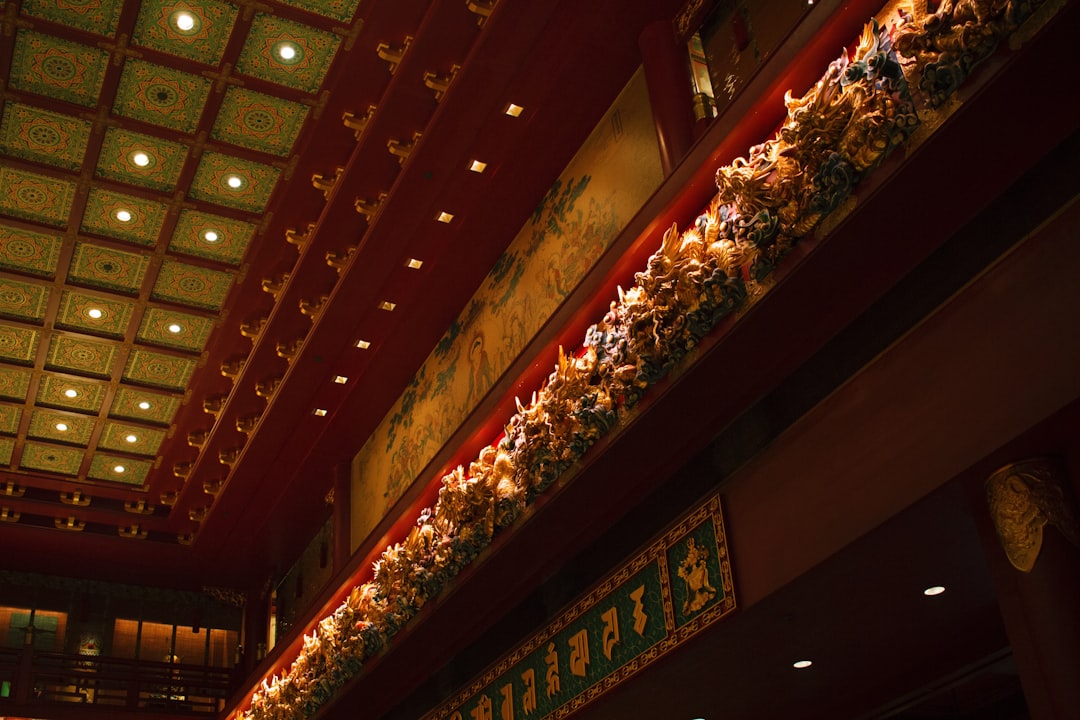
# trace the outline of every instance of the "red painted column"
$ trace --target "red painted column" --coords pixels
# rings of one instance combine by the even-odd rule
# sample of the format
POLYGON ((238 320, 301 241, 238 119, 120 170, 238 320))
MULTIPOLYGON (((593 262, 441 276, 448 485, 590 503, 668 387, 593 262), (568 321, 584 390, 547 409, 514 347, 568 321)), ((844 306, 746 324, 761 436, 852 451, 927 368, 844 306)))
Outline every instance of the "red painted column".
POLYGON ((639 37, 639 48, 641 52, 644 72, 659 145, 664 176, 670 175, 689 149, 693 141, 694 121, 687 49, 677 42, 670 21, 659 20, 645 27, 639 37))
POLYGON ((334 572, 340 571, 348 562, 351 556, 351 464, 346 462, 338 464, 334 469, 334 482, 333 487, 334 497, 332 509, 333 527, 333 566, 334 572))

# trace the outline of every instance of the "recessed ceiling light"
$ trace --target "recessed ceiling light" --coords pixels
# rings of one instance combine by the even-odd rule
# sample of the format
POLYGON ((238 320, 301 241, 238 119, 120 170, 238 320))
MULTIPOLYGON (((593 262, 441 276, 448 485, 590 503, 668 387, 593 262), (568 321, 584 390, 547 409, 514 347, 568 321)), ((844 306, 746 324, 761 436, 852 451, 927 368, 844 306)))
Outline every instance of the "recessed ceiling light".
POLYGON ((89 308, 86 314, 93 319, 100 319, 103 315, 103 311, 98 308, 89 308))
POLYGON ((366 349, 370 348, 371 342, 361 339, 356 341, 355 346, 360 349, 366 349))
POLYGON ((138 151, 131 154, 131 159, 134 164, 139 167, 147 167, 152 162, 150 157, 146 152, 138 151))
POLYGON ((945 593, 945 587, 939 585, 928 587, 922 591, 925 596, 936 596, 945 593))
POLYGON ((793 668, 798 669, 802 669, 809 668, 813 663, 809 660, 800 660, 793 663, 793 668))
POLYGON ((423 266, 423 261, 418 259, 412 258, 414 259, 409 259, 407 263, 407 267, 411 269, 419 269, 423 266))
POLYGON ((315 416, 322 417, 327 415, 327 410, 322 408, 316 408, 313 413, 315 416))
POLYGON ((522 113, 524 109, 523 107, 513 103, 508 105, 505 111, 505 114, 511 117, 519 117, 522 113))
POLYGON ((477 160, 473 160, 469 167, 470 171, 477 173, 483 173, 486 169, 487 163, 477 160))
POLYGON ((78 396, 78 391, 72 388, 69 388, 64 391, 64 395, 69 398, 74 398, 78 396))
POLYGON ((283 43, 278 49, 278 56, 284 60, 290 60, 296 57, 297 53, 295 47, 283 43))
POLYGON ((439 213, 436 219, 440 222, 445 223, 449 223, 453 220, 454 216, 453 214, 444 211, 439 213))
POLYGON ((171 323, 167 328, 170 333, 177 334, 183 330, 182 326, 176 323, 171 323))
POLYGON ((173 13, 170 17, 173 27, 182 33, 189 34, 197 31, 199 23, 196 17, 190 13, 185 11, 178 11, 173 13))
POLYGON ((61 432, 67 431, 70 427, 65 423, 59 422, 55 424, 55 429, 61 432))
POLYGON ((138 403, 138 407, 143 410, 149 410, 151 406, 152 405, 148 402, 146 401, 142 401, 138 403))
POLYGON ((218 232, 212 229, 206 229, 202 234, 202 238, 208 243, 216 243, 220 240, 220 236, 218 232))
POLYGON ((348 382, 348 377, 339 375, 336 375, 333 380, 336 384, 344 384, 348 382))
POLYGON ((131 221, 133 217, 132 213, 128 210, 124 209, 119 209, 115 211, 114 216, 117 220, 121 222, 126 223, 131 221))
POLYGON ((125 438, 126 442, 131 443, 135 443, 138 439, 136 435, 132 434, 128 434, 125 438))
POLYGON ((237 174, 233 173, 225 176, 225 182, 228 187, 232 189, 241 189, 245 184, 244 178, 237 174))
POLYGON ((126 469, 124 465, 118 464, 113 467, 113 471, 119 474, 124 473, 126 469))
POLYGON ((379 309, 387 311, 392 311, 396 308, 396 304, 392 302, 387 301, 383 301, 378 304, 379 309))

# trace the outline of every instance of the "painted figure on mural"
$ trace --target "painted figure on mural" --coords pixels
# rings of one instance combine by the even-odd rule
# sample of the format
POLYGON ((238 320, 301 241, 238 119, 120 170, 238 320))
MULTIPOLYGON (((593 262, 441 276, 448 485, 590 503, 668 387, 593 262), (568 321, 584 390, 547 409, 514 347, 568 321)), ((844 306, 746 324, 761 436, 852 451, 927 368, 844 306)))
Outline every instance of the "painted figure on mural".
POLYGON ((468 353, 469 371, 468 389, 465 404, 466 411, 470 410, 494 383, 494 372, 485 345, 485 337, 483 331, 477 331, 471 340, 468 353))

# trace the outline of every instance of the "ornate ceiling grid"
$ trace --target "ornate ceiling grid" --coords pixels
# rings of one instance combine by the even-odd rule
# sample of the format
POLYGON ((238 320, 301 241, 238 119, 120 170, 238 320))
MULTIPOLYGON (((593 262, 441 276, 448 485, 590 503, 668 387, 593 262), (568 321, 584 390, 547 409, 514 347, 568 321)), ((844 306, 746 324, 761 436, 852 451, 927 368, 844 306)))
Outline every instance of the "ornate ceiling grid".
POLYGON ((299 0, 256 4, 247 0, 12 0, 0 3, 0 70, 7 76, 0 88, 0 470, 5 471, 0 488, 58 488, 57 480, 95 485, 103 498, 125 498, 133 488, 156 502, 148 484, 193 379, 203 366, 226 307, 246 271, 245 259, 259 242, 270 200, 283 177, 288 177, 330 68, 343 45, 359 0, 299 0))

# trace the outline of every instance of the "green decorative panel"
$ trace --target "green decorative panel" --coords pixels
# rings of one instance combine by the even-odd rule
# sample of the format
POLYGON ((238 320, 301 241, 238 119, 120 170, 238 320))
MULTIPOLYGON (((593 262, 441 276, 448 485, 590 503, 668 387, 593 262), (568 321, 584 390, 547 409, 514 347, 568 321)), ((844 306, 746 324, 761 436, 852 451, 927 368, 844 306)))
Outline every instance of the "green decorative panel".
POLYGON ((140 60, 128 59, 125 63, 113 108, 115 114, 136 119, 182 132, 192 134, 196 131, 199 119, 212 86, 211 80, 140 60))
POLYGON ((150 462, 128 458, 97 454, 91 458, 91 464, 87 474, 90 479, 115 482, 139 486, 144 484, 151 468, 150 462))
POLYGON ((10 85, 17 89, 51 97, 88 107, 96 105, 108 64, 109 53, 100 49, 24 30, 18 30, 10 73, 10 85))
POLYGON ((239 87, 232 87, 227 89, 211 135, 213 139, 272 154, 283 156, 289 155, 309 110, 306 106, 239 87))
POLYGON ((38 409, 32 413, 28 431, 28 437, 59 442, 76 444, 85 446, 89 441, 96 421, 93 417, 61 413, 54 411, 38 409))
POLYGON ((358 0, 278 0, 283 4, 298 8, 343 22, 350 22, 360 1, 358 0))
POLYGON ((122 386, 117 389, 109 413, 110 417, 130 419, 164 425, 170 424, 180 404, 179 398, 122 386))
POLYGON ((40 331, 36 329, 0 323, 0 359, 13 363, 33 365, 40 337, 40 331))
POLYGON ((0 433, 12 435, 17 433, 23 409, 19 406, 0 404, 0 433))
POLYGON ((278 169, 258 163, 213 152, 205 152, 202 157, 188 193, 192 198, 239 209, 259 213, 264 210, 280 173, 278 169))
POLYGON ((131 352, 123 374, 123 379, 130 382, 183 391, 194 372, 196 364, 195 360, 150 351, 137 348, 131 352))
POLYGON ((80 229, 84 232, 97 234, 146 246, 152 246, 156 243, 166 216, 168 209, 164 204, 99 188, 91 188, 80 229))
POLYGON ((105 392, 105 386, 99 383, 54 375, 44 374, 39 384, 36 400, 37 404, 71 410, 96 413, 101 408, 105 392), (67 394, 74 391, 74 397, 67 394))
POLYGON ((340 38, 334 34, 270 15, 259 13, 255 17, 237 63, 237 72, 313 94, 318 92, 340 43, 340 38))
POLYGON ((62 179, 44 176, 7 167, 0 167, 0 213, 5 213, 12 216, 34 220, 46 225, 66 226, 75 192, 75 183, 62 179))
POLYGON ((24 0, 21 7, 21 12, 26 15, 43 19, 77 28, 92 33, 111 36, 115 33, 122 6, 122 0, 24 0))
POLYGON ((71 476, 78 475, 84 455, 84 450, 80 449, 50 445, 34 442, 27 442, 24 446, 20 463, 20 467, 24 469, 41 471, 71 476))
POLYGON ((186 146, 118 128, 109 128, 105 134, 96 171, 97 176, 158 190, 173 191, 180 176, 187 153, 186 146))
POLYGON ((134 43, 166 53, 214 66, 219 65, 237 16, 237 7, 214 0, 201 0, 197 3, 188 3, 176 0, 144 0, 141 4, 134 35, 134 43), (180 13, 186 13, 193 19, 190 28, 186 28, 178 21, 180 13))
POLYGON ((130 302, 105 298, 75 291, 66 290, 62 293, 55 323, 57 327, 117 338, 123 337, 134 309, 134 304, 130 302))
POLYGON ((145 314, 137 334, 137 339, 142 342, 200 353, 205 346, 213 326, 212 319, 159 308, 149 308, 145 314))
POLYGON ((0 268, 52 278, 55 274, 62 244, 61 238, 0 225, 0 268))
POLYGON ((30 383, 31 373, 30 369, 24 369, 0 366, 0 398, 24 401, 27 395, 30 383))
POLYGON ((25 105, 10 102, 5 104, 2 121, 0 121, 0 152, 24 159, 53 165, 70 170, 77 170, 80 166, 86 151, 92 125, 87 121, 25 105))
POLYGON ((46 359, 46 369, 55 370, 96 377, 109 378, 118 348, 115 343, 67 335, 53 335, 50 342, 46 359))
POLYGON ((105 424, 98 447, 102 449, 148 456, 155 456, 161 444, 165 438, 165 432, 158 429, 147 428, 110 421, 105 424))
POLYGON ((221 309, 230 288, 233 277, 230 273, 189 265, 165 258, 151 294, 152 299, 174 302, 190 306, 215 310, 221 309))
POLYGON ((250 223, 192 210, 182 210, 169 245, 169 251, 213 260, 232 265, 240 265, 256 227, 250 223))
POLYGON ((44 319, 47 307, 49 295, 49 288, 43 285, 0 277, 0 316, 6 316, 25 321, 40 322, 44 319))
POLYGON ((5 466, 10 465, 12 456, 14 449, 14 440, 6 438, 0 438, 0 464, 5 466))
POLYGON ((76 243, 68 276, 70 282, 119 291, 137 295, 149 263, 149 257, 142 255, 84 243, 76 243))

